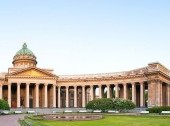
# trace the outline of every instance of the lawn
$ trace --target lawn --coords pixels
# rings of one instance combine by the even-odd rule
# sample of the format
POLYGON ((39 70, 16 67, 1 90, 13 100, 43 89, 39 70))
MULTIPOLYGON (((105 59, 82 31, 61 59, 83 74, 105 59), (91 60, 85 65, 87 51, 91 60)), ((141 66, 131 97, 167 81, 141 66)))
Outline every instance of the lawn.
POLYGON ((110 115, 104 115, 104 118, 100 120, 86 121, 53 121, 41 120, 37 120, 27 119, 26 121, 32 122, 33 126, 170 126, 170 116, 137 116, 128 116, 110 115))

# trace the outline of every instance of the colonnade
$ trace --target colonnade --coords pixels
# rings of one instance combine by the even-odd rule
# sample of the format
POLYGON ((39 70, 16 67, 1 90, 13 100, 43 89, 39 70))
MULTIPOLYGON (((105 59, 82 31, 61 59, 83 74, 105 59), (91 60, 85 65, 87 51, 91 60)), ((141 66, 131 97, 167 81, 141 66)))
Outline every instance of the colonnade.
POLYGON ((96 98, 120 98, 132 100, 138 107, 146 107, 146 103, 149 101, 150 106, 152 102, 156 102, 154 103, 158 105, 156 106, 170 105, 170 87, 169 85, 161 84, 158 86, 160 90, 152 88, 153 85, 147 82, 135 82, 131 83, 126 83, 104 84, 89 84, 91 83, 84 85, 68 85, 64 86, 59 84, 58 85, 54 84, 40 83, 14 83, 16 84, 11 83, 7 85, 6 94, 3 90, 3 86, 1 84, 0 87, 0 99, 5 97, 6 96, 7 96, 7 100, 11 108, 12 106, 13 108, 11 100, 14 94, 15 91, 14 91, 16 87, 16 107, 18 108, 22 106, 23 106, 22 99, 24 96, 24 107, 29 108, 32 106, 34 108, 56 108, 67 107, 65 108, 72 107, 85 107, 88 102, 96 98), (153 90, 157 90, 159 94, 153 94, 153 90), (31 106, 30 102, 30 98, 32 98, 33 102, 31 106), (14 86, 11 85, 15 85, 15 87, 14 86))

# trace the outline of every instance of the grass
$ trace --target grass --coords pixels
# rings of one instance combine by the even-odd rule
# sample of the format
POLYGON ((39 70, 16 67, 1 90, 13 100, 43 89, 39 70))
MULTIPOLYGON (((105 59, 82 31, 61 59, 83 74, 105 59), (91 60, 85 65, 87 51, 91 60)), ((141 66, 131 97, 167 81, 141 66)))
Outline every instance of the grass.
POLYGON ((170 124, 170 116, 136 116, 128 116, 122 115, 124 116, 118 115, 104 115, 104 118, 100 120, 86 121, 52 121, 36 119, 26 119, 26 121, 32 122, 33 126, 169 126, 170 124))

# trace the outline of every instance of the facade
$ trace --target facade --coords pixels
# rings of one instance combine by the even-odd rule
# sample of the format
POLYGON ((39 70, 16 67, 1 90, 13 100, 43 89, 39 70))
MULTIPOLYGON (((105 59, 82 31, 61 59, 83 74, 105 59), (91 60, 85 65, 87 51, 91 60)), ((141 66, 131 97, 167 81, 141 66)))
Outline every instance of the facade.
POLYGON ((137 107, 160 106, 170 106, 170 71, 165 67, 159 63, 151 63, 147 66, 142 68, 126 71, 113 73, 93 74, 81 75, 55 75, 52 69, 47 69, 37 68, 36 65, 37 64, 36 57, 32 51, 28 49, 25 42, 21 50, 19 50, 13 58, 13 67, 8 69, 8 72, 4 73, 0 73, 0 99, 4 99, 7 100, 11 108, 18 108, 22 107, 27 108, 51 108, 80 107, 84 107, 91 100, 98 98, 113 98, 117 97, 125 99, 130 99, 135 103, 137 107))

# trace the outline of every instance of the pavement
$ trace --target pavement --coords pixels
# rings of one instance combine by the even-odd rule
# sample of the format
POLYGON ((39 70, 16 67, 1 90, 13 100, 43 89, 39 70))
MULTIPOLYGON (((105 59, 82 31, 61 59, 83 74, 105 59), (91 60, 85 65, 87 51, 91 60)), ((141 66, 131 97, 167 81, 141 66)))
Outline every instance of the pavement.
POLYGON ((16 115, 0 115, 0 126, 20 126, 19 122, 18 121, 19 119, 23 119, 25 115, 26 114, 20 114, 16 115))

